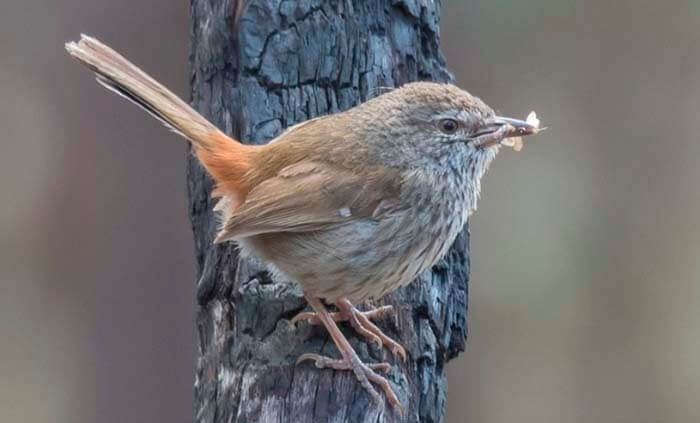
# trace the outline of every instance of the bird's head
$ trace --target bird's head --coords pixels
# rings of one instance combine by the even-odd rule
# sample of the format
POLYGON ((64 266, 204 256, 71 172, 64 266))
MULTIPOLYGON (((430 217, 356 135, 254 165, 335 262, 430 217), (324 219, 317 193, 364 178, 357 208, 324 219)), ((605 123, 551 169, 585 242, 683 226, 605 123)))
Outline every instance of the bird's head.
POLYGON ((467 166, 487 167, 502 145, 507 144, 515 138, 536 134, 541 129, 534 113, 529 116, 527 121, 497 116, 493 110, 480 99, 451 84, 426 82, 414 82, 377 97, 357 108, 356 112, 366 117, 361 120, 367 123, 368 136, 376 140, 377 152, 394 164, 408 167, 415 166, 440 166, 458 161, 467 166))

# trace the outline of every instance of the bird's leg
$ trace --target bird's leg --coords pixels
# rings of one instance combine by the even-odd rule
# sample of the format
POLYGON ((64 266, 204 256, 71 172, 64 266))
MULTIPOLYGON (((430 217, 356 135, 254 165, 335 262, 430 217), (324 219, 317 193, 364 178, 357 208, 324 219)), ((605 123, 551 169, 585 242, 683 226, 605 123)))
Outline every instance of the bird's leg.
MULTIPOLYGON (((376 343, 379 348, 385 346, 389 348, 395 356, 399 356, 404 362, 406 359, 406 353, 404 348, 398 343, 383 333, 382 330, 372 323, 370 319, 382 317, 393 313, 393 307, 389 305, 384 306, 367 311, 360 311, 346 298, 341 298, 335 302, 340 311, 336 313, 329 313, 330 318, 336 322, 348 321, 358 333, 372 342, 376 343)), ((291 321, 293 323, 304 320, 311 324, 319 324, 321 323, 318 313, 312 312, 303 312, 296 315, 291 321)))
MULTIPOLYGON (((378 339, 378 343, 379 347, 385 346, 390 349, 395 356, 399 356, 404 363, 406 359, 406 353, 404 348, 398 343, 383 333, 381 329, 372 322, 366 313, 359 310, 346 298, 341 298, 336 303, 340 310, 351 316, 350 323, 359 333, 371 340, 378 339)), ((388 308, 386 314, 393 312, 393 307, 389 305, 381 308, 388 308)), ((374 311, 381 309, 375 309, 374 311)))
POLYGON ((391 366, 387 363, 368 365, 364 364, 337 326, 330 314, 319 299, 307 295, 307 300, 316 313, 319 320, 326 328, 344 359, 339 360, 309 353, 300 356, 296 364, 306 360, 314 361, 315 365, 320 368, 329 368, 345 370, 352 370, 359 381, 377 403, 382 404, 381 398, 370 382, 374 382, 381 387, 390 403, 403 412, 403 408, 387 380, 377 374, 373 370, 388 371, 391 366))
MULTIPOLYGON (((370 319, 380 318, 390 314, 393 312, 393 306, 389 305, 385 305, 368 311, 357 311, 370 319)), ((317 325, 322 324, 316 312, 300 312, 292 318, 291 322, 295 324, 300 321, 305 321, 310 324, 317 325)), ((346 313, 342 312, 329 312, 330 317, 336 322, 348 321, 349 319, 346 313)))

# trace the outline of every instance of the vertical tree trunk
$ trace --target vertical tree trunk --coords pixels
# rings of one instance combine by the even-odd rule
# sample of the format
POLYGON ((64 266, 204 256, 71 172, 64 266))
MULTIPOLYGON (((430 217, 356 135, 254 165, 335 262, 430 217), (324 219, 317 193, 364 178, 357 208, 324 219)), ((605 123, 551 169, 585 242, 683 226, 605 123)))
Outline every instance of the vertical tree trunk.
MULTIPOLYGON (((404 345, 410 355, 406 363, 396 362, 388 377, 407 412, 402 418, 389 405, 381 412, 350 372, 317 369, 306 362, 295 367, 295 358, 307 351, 340 357, 324 328, 302 324, 295 329, 288 320, 307 306, 299 288, 289 282, 272 280, 262 266, 250 260, 240 260, 234 244, 212 246, 215 224, 210 198, 211 182, 194 159, 190 158, 188 178, 191 223, 194 231, 200 278, 197 288, 199 345, 195 391, 196 422, 360 422, 379 421, 442 422, 446 403, 445 363, 465 347, 469 262, 467 229, 457 240, 447 257, 419 280, 381 300, 399 310, 397 319, 378 322, 381 328, 404 345)), ((439 1, 407 0, 191 0, 191 36, 192 96, 194 106, 227 133, 247 143, 264 143, 289 126, 320 115, 345 110, 380 93, 384 89, 417 80, 451 81, 439 49, 439 1)), ((371 362, 381 361, 384 352, 357 340, 354 331, 342 326, 361 358, 371 362)))

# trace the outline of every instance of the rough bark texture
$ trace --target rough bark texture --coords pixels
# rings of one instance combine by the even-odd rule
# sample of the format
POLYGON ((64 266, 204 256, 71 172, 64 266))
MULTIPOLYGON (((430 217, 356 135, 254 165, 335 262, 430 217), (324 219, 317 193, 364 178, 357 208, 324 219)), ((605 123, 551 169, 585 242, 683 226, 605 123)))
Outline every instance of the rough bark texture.
MULTIPOLYGON (((192 222, 201 277, 197 285, 199 346, 195 390, 195 421, 200 422, 364 422, 377 421, 442 422, 446 403, 445 363, 465 348, 469 262, 467 229, 458 239, 447 257, 415 282, 377 302, 392 304, 398 311, 397 318, 378 322, 381 328, 404 345, 410 357, 404 365, 396 361, 388 377, 407 411, 403 418, 388 406, 383 409, 374 404, 350 372, 317 369, 308 363, 295 366, 295 359, 305 351, 340 357, 324 328, 302 324, 295 329, 288 320, 307 306, 299 288, 289 282, 272 280, 259 263, 239 259, 235 245, 212 246, 216 223, 209 197, 211 182, 194 159, 190 158, 188 180, 192 222)), ((394 87, 413 80, 451 80, 439 50, 439 2, 416 0, 192 0, 191 55, 193 105, 227 133, 247 143, 263 143, 280 133, 286 127, 319 115, 345 110, 380 93, 384 87, 394 87)), ((392 360, 391 354, 364 344, 346 324, 340 325, 364 361, 392 360)))

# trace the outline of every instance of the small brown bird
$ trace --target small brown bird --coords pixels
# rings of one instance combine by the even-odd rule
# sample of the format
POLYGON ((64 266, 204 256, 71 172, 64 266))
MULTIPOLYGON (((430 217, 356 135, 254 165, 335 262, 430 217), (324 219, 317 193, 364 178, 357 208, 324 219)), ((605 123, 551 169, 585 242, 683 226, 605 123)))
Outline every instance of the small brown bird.
POLYGON ((116 52, 93 38, 83 36, 79 43, 66 43, 66 48, 72 56, 95 72, 99 83, 139 105, 192 143, 194 152, 217 185, 212 195, 219 198, 216 208, 222 220, 216 242, 236 241, 242 250, 264 260, 278 277, 298 282, 315 313, 303 313, 293 319, 324 324, 342 354, 342 360, 304 353, 298 360, 313 360, 318 367, 351 370, 375 400, 382 401, 370 382, 378 383, 394 406, 402 408, 388 381, 374 371, 389 371, 389 363, 364 364, 335 324, 347 320, 361 335, 405 359, 406 351, 369 320, 391 311, 389 306, 363 313, 353 305, 370 298, 377 298, 412 281, 419 273, 433 265, 447 251, 477 205, 481 179, 505 138, 536 134, 540 126, 533 114, 525 121, 499 117, 478 98, 450 84, 422 82, 411 83, 344 112, 317 118, 291 127, 265 146, 244 145, 224 134, 190 106, 116 52), (329 313, 322 300, 338 307, 339 313, 329 313))

